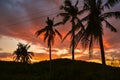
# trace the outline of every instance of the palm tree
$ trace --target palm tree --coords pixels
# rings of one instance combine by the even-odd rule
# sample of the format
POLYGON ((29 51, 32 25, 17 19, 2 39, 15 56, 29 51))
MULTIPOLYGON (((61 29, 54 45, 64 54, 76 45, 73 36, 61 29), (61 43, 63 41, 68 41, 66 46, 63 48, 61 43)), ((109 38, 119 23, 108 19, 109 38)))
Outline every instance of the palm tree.
POLYGON ((75 5, 72 5, 72 2, 69 0, 65 0, 64 2, 64 6, 63 4, 60 9, 64 11, 64 12, 58 14, 58 16, 59 16, 63 17, 63 21, 62 21, 57 24, 63 24, 63 25, 68 21, 70 21, 72 26, 71 30, 69 31, 63 39, 63 42, 67 37, 67 36, 71 34, 71 39, 72 37, 70 48, 71 46, 72 52, 72 60, 74 63, 74 50, 77 44, 75 44, 75 32, 76 30, 80 30, 82 34, 83 30, 84 32, 84 27, 81 22, 79 18, 78 19, 78 15, 83 14, 81 13, 85 11, 84 10, 80 11, 77 6, 78 4, 78 0, 77 1, 75 5))
MULTIPOLYGON (((77 43, 81 40, 83 44, 84 48, 85 47, 89 46, 89 52, 92 53, 93 51, 93 47, 94 43, 97 43, 95 42, 99 43, 101 54, 102 64, 105 65, 106 65, 105 60, 105 55, 103 41, 103 36, 102 38, 103 32, 103 27, 105 27, 101 24, 104 22, 105 23, 107 28, 108 28, 113 32, 117 32, 116 28, 106 20, 109 18, 112 18, 113 17, 117 19, 120 19, 120 13, 119 11, 109 12, 105 12, 104 13, 105 9, 110 9, 115 6, 119 1, 120 3, 120 0, 108 0, 105 2, 102 1, 104 0, 84 0, 84 9, 85 9, 89 10, 89 14, 84 18, 83 17, 82 21, 87 21, 87 26, 83 35, 82 38, 80 37, 76 39, 77 43)), ((76 36, 78 35, 80 34, 76 34, 76 36)))
POLYGON ((52 60, 51 53, 51 47, 54 43, 54 39, 56 35, 57 34, 62 40, 62 36, 57 29, 53 28, 55 26, 54 23, 54 17, 51 21, 51 19, 48 18, 50 17, 47 17, 47 21, 46 22, 47 26, 45 26, 45 28, 38 30, 35 34, 38 36, 40 36, 40 34, 44 33, 44 43, 47 39, 47 45, 49 49, 50 65, 50 71, 51 69, 51 58, 52 60))
POLYGON ((12 53, 15 55, 14 60, 18 62, 29 63, 30 63, 33 55, 34 55, 33 52, 28 52, 28 50, 30 47, 30 45, 26 44, 18 43, 17 47, 18 45, 18 48, 12 53))

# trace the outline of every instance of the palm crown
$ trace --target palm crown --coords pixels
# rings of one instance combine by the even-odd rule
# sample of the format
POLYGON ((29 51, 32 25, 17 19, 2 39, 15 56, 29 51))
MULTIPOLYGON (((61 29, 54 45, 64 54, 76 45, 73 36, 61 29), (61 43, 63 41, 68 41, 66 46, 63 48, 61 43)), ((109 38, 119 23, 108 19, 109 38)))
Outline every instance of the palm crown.
POLYGON ((38 36, 43 33, 44 33, 44 41, 46 41, 47 39, 48 44, 47 42, 48 48, 49 46, 54 44, 54 39, 56 35, 57 34, 62 40, 62 35, 60 34, 58 30, 53 28, 54 26, 54 17, 51 21, 51 18, 50 20, 48 16, 46 23, 48 25, 44 27, 46 28, 41 29, 36 32, 37 37, 38 36))
POLYGON ((31 46, 27 44, 25 45, 21 43, 20 42, 17 46, 19 47, 14 51, 14 55, 17 55, 15 57, 15 61, 27 63, 30 63, 33 55, 33 52, 28 52, 28 50, 30 47, 31 46))
MULTIPOLYGON (((104 11, 107 7, 107 9, 112 9, 110 8, 116 5, 114 4, 118 4, 116 3, 120 2, 120 0, 107 0, 106 3, 103 4, 103 0, 84 0, 84 10, 85 8, 88 12, 89 10, 89 12, 88 16, 87 16, 80 21, 87 21, 88 24, 87 25, 84 34, 83 32, 83 37, 75 37, 77 38, 76 41, 82 40, 83 45, 86 49, 87 46, 89 46, 90 55, 93 51, 93 46, 95 42, 99 42, 100 47, 101 51, 101 54, 104 59, 102 62, 104 64, 105 64, 104 51, 103 41, 102 39, 103 31, 103 27, 102 23, 104 22, 105 23, 107 28, 108 28, 113 32, 117 32, 116 28, 111 24, 107 21, 107 19, 113 17, 117 19, 120 19, 120 11, 108 12, 104 13, 104 11)), ((78 33, 77 35, 79 35, 78 33)))

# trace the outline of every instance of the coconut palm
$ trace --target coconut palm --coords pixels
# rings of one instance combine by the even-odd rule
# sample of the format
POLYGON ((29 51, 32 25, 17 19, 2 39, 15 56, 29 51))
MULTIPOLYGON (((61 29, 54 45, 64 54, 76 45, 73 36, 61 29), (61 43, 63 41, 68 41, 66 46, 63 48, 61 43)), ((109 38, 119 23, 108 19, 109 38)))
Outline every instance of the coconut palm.
POLYGON ((19 47, 12 53, 15 55, 14 60, 18 62, 29 63, 30 63, 33 55, 33 52, 28 52, 28 50, 30 47, 30 45, 28 44, 17 43, 19 44, 17 46, 19 47))
POLYGON ((47 26, 44 26, 46 27, 35 32, 37 33, 34 33, 38 36, 40 36, 43 32, 44 34, 44 41, 45 43, 47 39, 47 45, 49 49, 49 53, 50 63, 50 68, 51 66, 51 59, 52 59, 51 55, 52 51, 51 53, 51 48, 54 43, 54 39, 56 35, 57 34, 62 40, 62 36, 57 29, 53 28, 55 26, 54 23, 54 17, 53 19, 49 19, 49 17, 47 17, 47 21, 46 22, 47 26))
MULTIPOLYGON (((85 9, 89 10, 89 14, 84 18, 83 17, 82 21, 87 21, 87 26, 82 38, 81 37, 77 38, 79 37, 75 37, 78 39, 76 39, 77 43, 81 40, 83 44, 84 48, 85 47, 89 46, 89 52, 92 53, 93 51, 93 47, 94 43, 97 43, 95 42, 99 43, 101 54, 102 64, 105 65, 106 65, 105 60, 105 55, 103 41, 103 29, 104 25, 105 27, 110 29, 113 32, 117 32, 116 28, 106 20, 109 18, 112 18, 113 17, 117 19, 120 19, 120 12, 118 11, 109 12, 105 12, 105 9, 110 9, 115 6, 119 1, 120 3, 120 0, 107 0, 106 2, 103 0, 84 0, 84 9, 85 9), (106 25, 106 27, 103 23, 103 21, 106 25)), ((76 36, 79 35, 78 33, 76 36)))
POLYGON ((83 30, 84 32, 84 27, 81 22, 79 18, 78 19, 78 15, 83 14, 81 13, 85 11, 83 10, 80 11, 77 6, 78 6, 78 0, 77 1, 75 5, 72 5, 72 2, 69 0, 65 0, 64 3, 65 4, 61 6, 60 10, 63 10, 63 12, 58 14, 59 17, 60 15, 63 19, 64 20, 58 23, 59 24, 63 24, 64 25, 67 21, 71 21, 70 22, 72 26, 71 30, 69 31, 63 39, 63 42, 67 37, 67 36, 71 34, 71 45, 70 46, 72 50, 72 61, 74 61, 74 50, 76 46, 75 42, 74 38, 75 40, 75 32, 76 30, 80 30, 82 34, 83 30))

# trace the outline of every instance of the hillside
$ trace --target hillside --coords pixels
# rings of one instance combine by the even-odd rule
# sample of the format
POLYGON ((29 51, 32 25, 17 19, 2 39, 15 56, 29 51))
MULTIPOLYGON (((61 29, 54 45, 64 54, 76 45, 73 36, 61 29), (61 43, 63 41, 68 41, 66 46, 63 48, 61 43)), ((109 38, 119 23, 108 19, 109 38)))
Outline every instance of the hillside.
POLYGON ((90 63, 82 61, 76 61, 74 62, 74 66, 71 65, 71 60, 67 59, 57 59, 52 61, 52 71, 50 74, 49 65, 49 61, 45 61, 37 63, 31 64, 27 64, 12 62, 8 62, 0 61, 0 80, 120 80, 120 68, 117 68, 108 66, 103 69, 102 65, 100 64, 94 63, 90 63))

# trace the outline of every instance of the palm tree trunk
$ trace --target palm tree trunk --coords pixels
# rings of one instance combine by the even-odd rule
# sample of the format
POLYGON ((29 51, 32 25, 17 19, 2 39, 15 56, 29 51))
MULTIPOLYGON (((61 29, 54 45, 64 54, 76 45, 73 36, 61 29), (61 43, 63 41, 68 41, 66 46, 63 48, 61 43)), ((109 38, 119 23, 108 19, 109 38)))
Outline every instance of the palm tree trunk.
POLYGON ((74 40, 74 36, 75 34, 73 29, 72 34, 73 37, 72 42, 72 61, 74 61, 74 43, 75 45, 74 40))
POLYGON ((51 62, 51 44, 49 47, 49 56, 51 62))
POLYGON ((106 66, 105 55, 103 43, 102 34, 101 34, 99 38, 99 42, 101 53, 102 64, 105 66, 106 66))
POLYGON ((73 36, 72 43, 72 60, 74 63, 74 51, 75 45, 74 47, 75 43, 74 40, 75 42, 74 38, 75 40, 75 33, 74 26, 75 28, 74 16, 72 19, 72 38, 73 36))
POLYGON ((49 53, 50 63, 50 74, 52 70, 51 69, 52 69, 52 65, 51 60, 52 60, 51 53, 51 43, 49 47, 49 53))

